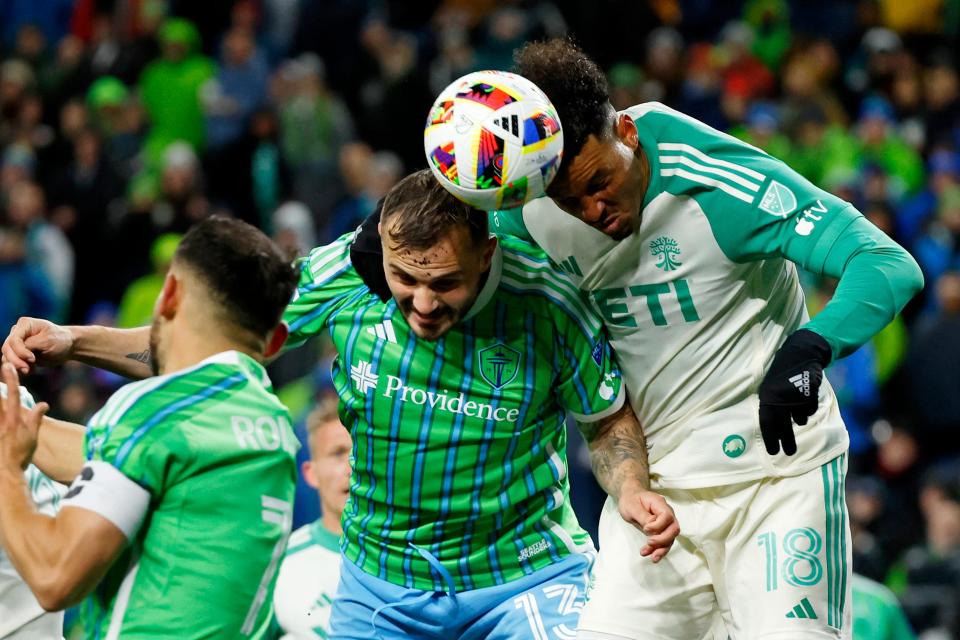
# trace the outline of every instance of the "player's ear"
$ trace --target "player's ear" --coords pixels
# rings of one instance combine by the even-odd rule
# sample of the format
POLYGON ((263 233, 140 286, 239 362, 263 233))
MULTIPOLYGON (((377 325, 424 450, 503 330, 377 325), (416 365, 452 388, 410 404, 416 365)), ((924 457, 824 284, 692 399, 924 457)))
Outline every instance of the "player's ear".
POLYGON ((314 473, 312 460, 306 460, 301 465, 301 472, 306 483, 313 488, 319 490, 319 484, 314 473))
POLYGON ((285 322, 280 322, 267 336, 266 345, 264 351, 264 357, 268 359, 279 353, 285 342, 289 334, 289 330, 285 322))
POLYGON ((636 150, 639 145, 638 131, 634 120, 629 116, 620 112, 616 117, 614 128, 617 137, 632 150, 636 150))
POLYGON ((483 270, 485 271, 490 267, 495 250, 498 242, 496 236, 490 236, 486 241, 483 254, 483 270))
POLYGON ((157 316, 162 317, 168 320, 174 317, 178 308, 182 294, 183 282, 170 270, 167 274, 164 281, 163 286, 157 300, 155 312, 157 316))

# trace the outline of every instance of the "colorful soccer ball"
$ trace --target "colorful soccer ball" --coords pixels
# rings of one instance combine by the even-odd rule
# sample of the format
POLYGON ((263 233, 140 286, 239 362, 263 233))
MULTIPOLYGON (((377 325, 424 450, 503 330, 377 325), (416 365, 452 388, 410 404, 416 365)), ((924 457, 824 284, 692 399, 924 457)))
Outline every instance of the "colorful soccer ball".
POLYGON ((543 92, 530 81, 515 74, 498 71, 480 71, 465 75, 448 86, 437 98, 428 116, 424 136, 424 143, 428 164, 434 174, 445 188, 458 198, 476 208, 487 211, 517 207, 542 195, 559 168, 563 147, 563 134, 556 110, 543 92))

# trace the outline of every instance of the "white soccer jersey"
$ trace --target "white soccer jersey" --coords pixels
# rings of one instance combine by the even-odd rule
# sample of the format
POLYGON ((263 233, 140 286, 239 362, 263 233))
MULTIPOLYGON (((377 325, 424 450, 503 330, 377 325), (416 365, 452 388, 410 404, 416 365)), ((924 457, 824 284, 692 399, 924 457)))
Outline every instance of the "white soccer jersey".
POLYGON ((291 535, 283 562, 280 569, 274 595, 274 605, 277 621, 283 632, 282 638, 286 640, 309 640, 328 637, 331 604, 339 582, 340 562, 339 536, 329 531, 318 520, 296 530, 291 535))
MULTIPOLYGON (((757 389, 780 343, 808 319, 795 265, 782 254, 814 271, 822 267, 835 238, 859 214, 848 204, 814 186, 768 155, 660 104, 648 103, 625 111, 634 119, 651 165, 651 181, 643 207, 640 229, 619 243, 562 211, 547 197, 526 204, 521 217, 526 230, 560 268, 572 276, 604 318, 627 385, 629 396, 644 428, 649 446, 652 478, 659 486, 686 488, 718 486, 766 477, 799 475, 844 453, 849 443, 832 387, 825 379, 821 387, 819 408, 805 427, 794 426, 799 451, 794 456, 766 454, 759 429, 757 389)), ((518 222, 504 219, 516 212, 498 212, 505 228, 518 222)))
MULTIPOLYGON (((20 640, 36 640, 62 637, 63 613, 45 613, 31 591, 12 565, 0 546, 0 638, 20 640)), ((62 497, 66 491, 66 487, 55 482, 46 476, 34 466, 30 464, 25 474, 32 497, 40 512, 49 515, 54 515, 59 510, 62 497)), ((24 406, 32 407, 35 401, 25 388, 21 387, 21 402, 24 406)), ((6 397, 6 386, 0 383, 0 396, 6 397)))

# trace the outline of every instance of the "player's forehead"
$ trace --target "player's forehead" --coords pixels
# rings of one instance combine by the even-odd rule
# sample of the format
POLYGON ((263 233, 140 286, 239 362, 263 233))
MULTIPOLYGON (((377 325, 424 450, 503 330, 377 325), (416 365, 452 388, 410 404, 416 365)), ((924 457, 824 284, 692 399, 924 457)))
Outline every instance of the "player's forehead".
POLYGON ((599 138, 595 135, 590 135, 579 152, 569 162, 563 175, 553 191, 558 197, 579 196, 586 191, 591 182, 597 179, 602 178, 613 170, 615 163, 609 148, 610 140, 599 138))
POLYGON ((310 441, 312 452, 315 457, 320 457, 341 448, 350 448, 352 443, 349 433, 340 421, 336 418, 323 421, 314 428, 311 434, 310 441))
POLYGON ((433 246, 423 249, 405 246, 392 241, 388 231, 385 237, 384 250, 388 268, 423 281, 431 281, 443 278, 456 277, 464 272, 464 263, 474 248, 466 232, 460 233, 454 230, 439 239, 433 246))

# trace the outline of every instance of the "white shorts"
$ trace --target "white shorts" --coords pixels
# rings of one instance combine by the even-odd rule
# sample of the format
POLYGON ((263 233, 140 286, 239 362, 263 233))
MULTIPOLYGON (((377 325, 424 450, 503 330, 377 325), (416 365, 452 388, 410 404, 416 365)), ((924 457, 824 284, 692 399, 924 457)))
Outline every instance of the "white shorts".
POLYGON ((676 513, 682 532, 666 557, 656 565, 639 555, 646 537, 621 519, 614 503, 608 498, 601 516, 599 534, 600 553, 593 573, 595 582, 582 615, 578 639, 687 640, 735 640, 816 638, 851 639, 851 542, 844 493, 847 460, 845 454, 801 476, 767 479, 727 486, 696 490, 659 489, 676 513))

